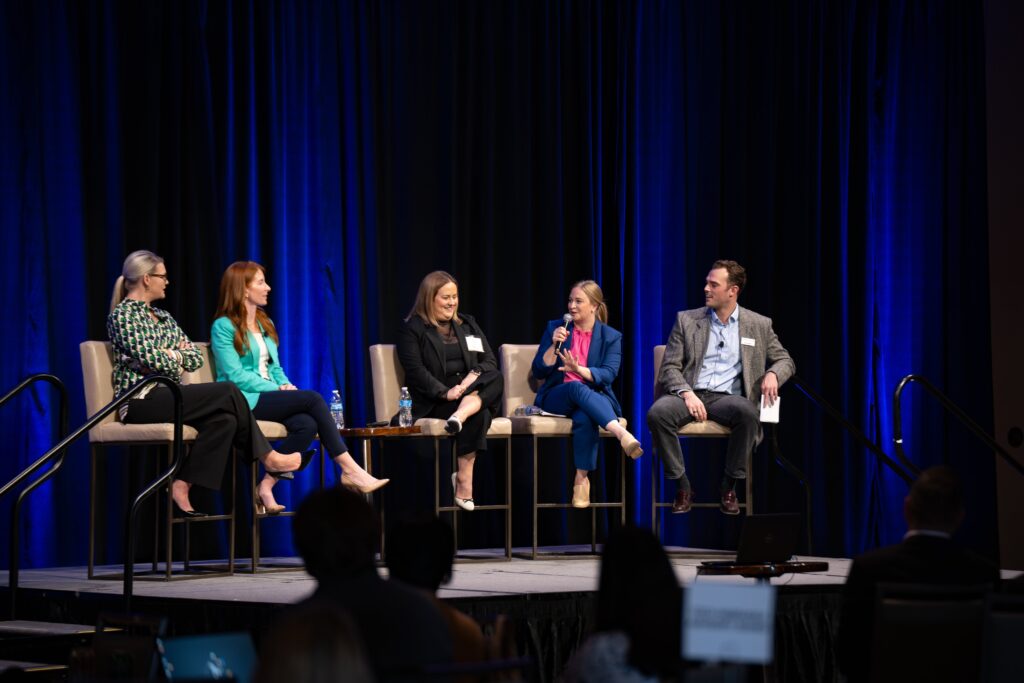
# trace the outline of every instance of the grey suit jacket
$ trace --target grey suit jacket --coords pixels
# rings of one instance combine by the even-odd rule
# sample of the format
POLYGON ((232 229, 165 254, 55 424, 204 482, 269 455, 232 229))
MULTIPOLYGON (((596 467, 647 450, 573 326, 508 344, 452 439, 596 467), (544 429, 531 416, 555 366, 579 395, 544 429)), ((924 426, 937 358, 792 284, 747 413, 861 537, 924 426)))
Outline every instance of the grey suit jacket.
MULTIPOLYGON (((739 328, 743 389, 746 396, 756 404, 760 404, 761 382, 766 372, 771 371, 777 375, 780 386, 795 373, 795 366, 789 354, 781 344, 773 330, 771 319, 745 308, 739 307, 739 328), (753 346, 743 343, 744 338, 753 340, 753 346)), ((707 349, 711 326, 706 307, 678 312, 676 322, 670 334, 659 374, 659 382, 666 393, 691 390, 696 381, 707 349)))

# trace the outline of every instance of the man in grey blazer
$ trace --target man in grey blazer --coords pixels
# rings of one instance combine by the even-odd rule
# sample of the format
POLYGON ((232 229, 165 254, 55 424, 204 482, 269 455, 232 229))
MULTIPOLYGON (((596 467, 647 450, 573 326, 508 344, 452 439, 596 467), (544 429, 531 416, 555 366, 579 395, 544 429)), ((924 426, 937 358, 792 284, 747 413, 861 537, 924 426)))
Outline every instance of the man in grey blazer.
POLYGON ((676 515, 691 510, 693 494, 685 469, 677 431, 689 422, 710 420, 731 428, 721 489, 720 508, 724 514, 735 515, 740 512, 735 490, 737 480, 745 479, 747 458, 762 436, 759 418, 760 398, 763 393, 767 405, 775 404, 780 386, 795 373, 795 365, 773 330, 770 319, 738 305, 738 297, 746 283, 746 270, 733 260, 717 260, 706 277, 704 307, 680 312, 670 334, 658 379, 664 393, 647 412, 647 423, 664 464, 666 477, 677 481, 677 491, 672 509, 676 515))

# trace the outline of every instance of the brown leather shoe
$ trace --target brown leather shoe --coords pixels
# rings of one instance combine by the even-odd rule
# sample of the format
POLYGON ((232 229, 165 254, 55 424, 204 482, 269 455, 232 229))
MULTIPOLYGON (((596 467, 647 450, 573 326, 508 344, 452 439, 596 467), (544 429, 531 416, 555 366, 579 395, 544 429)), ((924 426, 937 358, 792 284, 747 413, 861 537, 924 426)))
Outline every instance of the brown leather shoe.
POLYGON ((678 489, 672 507, 672 514, 682 514, 687 513, 691 510, 693 494, 692 490, 688 490, 678 489))
POLYGON ((740 509, 735 491, 729 490, 723 492, 720 501, 720 509, 723 514, 730 515, 737 515, 740 513, 740 509))

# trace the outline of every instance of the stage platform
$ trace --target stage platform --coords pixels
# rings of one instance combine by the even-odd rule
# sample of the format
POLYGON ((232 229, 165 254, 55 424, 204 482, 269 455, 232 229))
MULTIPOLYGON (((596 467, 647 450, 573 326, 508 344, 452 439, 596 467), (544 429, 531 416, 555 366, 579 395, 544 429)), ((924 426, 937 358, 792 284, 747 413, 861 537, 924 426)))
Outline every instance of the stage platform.
MULTIPOLYGON (((440 596, 485 625, 485 632, 498 615, 504 615, 514 626, 521 653, 529 655, 535 663, 534 681, 556 681, 573 651, 591 628, 601 559, 585 553, 589 545, 546 549, 563 551, 569 557, 547 557, 541 560, 504 559, 501 551, 472 551, 477 555, 493 555, 494 561, 457 562, 451 582, 442 588, 440 596)), ((140 574, 134 583, 133 611, 166 616, 174 633, 182 634, 250 629, 258 635, 271 624, 277 611, 312 594, 316 582, 302 568, 298 558, 268 558, 266 564, 291 567, 292 571, 265 571, 249 574, 247 561, 240 562, 234 575, 178 578, 168 581, 140 574)), ((776 642, 776 663, 765 672, 765 681, 836 680, 830 636, 837 619, 841 588, 849 567, 849 559, 800 556, 798 560, 828 562, 827 572, 787 575, 770 580, 778 588, 776 642)), ((20 580, 18 618, 94 625, 101 612, 120 612, 123 606, 121 579, 88 580, 85 567, 22 570, 20 580)), ((668 547, 676 573, 684 587, 696 581, 750 583, 755 580, 731 576, 697 576, 697 567, 703 559, 723 559, 720 552, 668 547)), ((100 573, 117 573, 121 566, 100 567, 100 573)), ((142 573, 150 566, 139 564, 136 569, 142 573)), ((8 582, 4 571, 0 580, 8 582)))
MULTIPOLYGON (((557 548, 567 554, 578 553, 569 557, 547 558, 535 561, 514 558, 510 561, 503 560, 500 550, 489 551, 496 557, 494 561, 459 562, 455 564, 452 581, 441 588, 440 597, 446 600, 523 597, 534 595, 597 591, 600 558, 583 554, 584 546, 557 548)), ((294 571, 261 571, 256 574, 250 573, 247 559, 238 564, 235 575, 177 578, 171 581, 141 574, 136 577, 134 594, 139 597, 174 599, 258 602, 273 604, 290 604, 306 598, 315 590, 315 580, 303 571, 299 558, 263 558, 266 565, 274 567, 294 567, 294 571)), ((122 581, 112 579, 87 580, 85 566, 43 569, 22 570, 19 583, 25 591, 52 590, 117 598, 121 597, 122 581)), ((843 585, 849 565, 848 559, 800 556, 800 561, 825 561, 830 565, 827 572, 788 575, 770 580, 772 585, 808 588, 843 585)), ((721 555, 710 552, 703 557, 700 550, 668 547, 668 552, 686 552, 687 558, 672 557, 671 561, 682 585, 687 585, 698 579, 697 567, 703 559, 721 559, 721 555)), ((754 580, 740 577, 701 576, 700 581, 750 583, 754 580)), ((123 570, 120 565, 96 568, 99 574, 114 574, 123 570)), ((145 572, 150 565, 138 564, 137 572, 145 572)), ((0 572, 0 576, 6 584, 6 572, 0 572)), ((195 567, 203 567, 204 563, 194 563, 195 567)))

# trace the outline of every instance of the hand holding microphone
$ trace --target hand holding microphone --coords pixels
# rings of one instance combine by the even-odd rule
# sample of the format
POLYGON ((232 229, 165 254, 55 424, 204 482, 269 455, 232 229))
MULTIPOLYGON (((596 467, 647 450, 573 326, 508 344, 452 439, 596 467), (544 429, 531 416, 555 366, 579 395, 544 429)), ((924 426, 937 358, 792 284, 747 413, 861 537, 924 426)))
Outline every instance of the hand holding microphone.
POLYGON ((568 337, 568 328, 573 319, 572 315, 567 313, 563 317, 564 326, 556 328, 553 333, 552 339, 556 353, 560 350, 563 343, 568 337))

